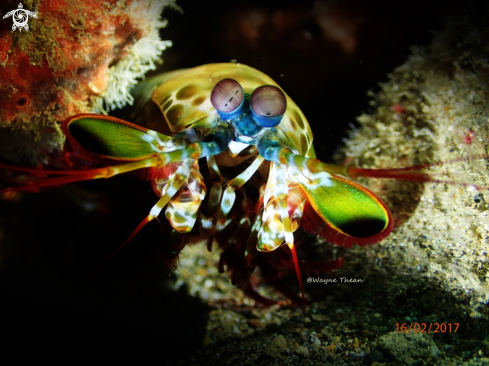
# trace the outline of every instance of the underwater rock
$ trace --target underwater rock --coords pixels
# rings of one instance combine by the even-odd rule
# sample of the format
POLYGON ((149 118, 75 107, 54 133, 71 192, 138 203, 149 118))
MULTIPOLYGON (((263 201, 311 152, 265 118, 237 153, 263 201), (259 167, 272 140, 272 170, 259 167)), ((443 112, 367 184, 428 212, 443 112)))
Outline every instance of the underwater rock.
MULTIPOLYGON (((42 0, 37 2, 25 2, 25 9, 37 14, 37 18, 28 18, 29 30, 21 29, 11 30, 13 20, 9 18, 3 20, 0 29, 0 128, 0 156, 19 163, 34 165, 40 163, 38 157, 62 148, 64 139, 57 124, 73 114, 121 107, 132 100, 128 90, 149 70, 155 68, 155 62, 166 47, 170 46, 172 42, 159 40, 159 29, 167 24, 159 18, 163 7, 172 4, 172 0, 118 1, 104 1, 98 0, 89 2, 53 1, 42 0)), ((13 1, 0 5, 1 16, 18 6, 13 1)))
POLYGON ((278 357, 280 353, 286 350, 287 348, 287 340, 281 335, 279 335, 271 341, 267 346, 265 352, 269 355, 273 357, 278 357))
POLYGON ((388 354, 398 362, 406 362, 407 357, 413 359, 413 361, 422 358, 437 357, 440 353, 433 341, 428 335, 421 333, 405 333, 391 332, 379 338, 379 347, 387 354, 388 354))
MULTIPOLYGON (((488 318, 489 286, 489 263, 488 254, 489 232, 489 214, 486 198, 489 185, 489 172, 486 159, 473 159, 478 156, 487 158, 489 126, 489 72, 489 28, 486 21, 489 11, 486 4, 478 11, 472 9, 448 22, 446 28, 435 36, 430 46, 426 48, 413 47, 411 57, 390 75, 390 81, 381 85, 381 90, 372 101, 373 113, 360 116, 358 120, 361 125, 346 142, 345 156, 355 157, 353 163, 372 168, 400 167, 437 161, 452 162, 429 169, 442 181, 459 182, 463 184, 420 184, 409 182, 379 180, 361 181, 380 196, 391 209, 397 229, 379 245, 371 247, 375 259, 384 268, 391 268, 393 273, 411 273, 407 276, 401 275, 394 280, 398 288, 410 288, 418 279, 426 286, 438 289, 448 297, 441 302, 429 293, 425 299, 411 297, 408 301, 436 305, 441 314, 464 313, 476 318, 488 318)), ((391 298, 399 295, 399 290, 387 296, 391 298)))

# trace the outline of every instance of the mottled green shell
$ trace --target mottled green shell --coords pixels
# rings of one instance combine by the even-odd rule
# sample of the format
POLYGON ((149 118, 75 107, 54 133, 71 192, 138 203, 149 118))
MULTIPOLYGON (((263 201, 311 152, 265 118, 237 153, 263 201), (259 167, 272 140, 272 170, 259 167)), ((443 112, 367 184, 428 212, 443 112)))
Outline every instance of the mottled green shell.
MULTIPOLYGON (((275 81, 265 74, 246 65, 234 63, 220 63, 200 66, 195 68, 171 72, 158 77, 156 81, 160 86, 155 89, 152 95, 152 99, 160 108, 171 130, 177 132, 192 124, 199 122, 211 124, 218 116, 210 100, 211 93, 214 85, 223 79, 230 78, 237 80, 243 88, 245 93, 249 95, 258 87, 264 85, 274 85, 279 87, 275 81)), ((311 157, 315 157, 312 145, 312 133, 309 125, 303 113, 289 96, 285 93, 287 101, 287 110, 278 128, 283 134, 282 139, 295 148, 300 155, 311 157)))

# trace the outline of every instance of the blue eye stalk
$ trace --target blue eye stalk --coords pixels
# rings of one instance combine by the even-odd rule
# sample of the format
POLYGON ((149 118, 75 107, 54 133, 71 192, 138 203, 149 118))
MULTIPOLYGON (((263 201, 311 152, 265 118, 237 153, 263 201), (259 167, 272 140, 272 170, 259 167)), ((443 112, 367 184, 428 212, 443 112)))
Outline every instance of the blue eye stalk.
MULTIPOLYGON (((261 127, 268 128, 277 126, 281 122, 286 110, 286 99, 282 90, 275 86, 271 85, 266 85, 256 88, 249 99, 245 97, 242 87, 236 80, 228 78, 222 80, 215 85, 211 94, 211 102, 214 107, 222 119, 226 120, 230 120, 238 117, 246 112, 249 107, 253 121, 261 127)), ((251 130, 256 130, 256 127, 249 126, 251 130)))

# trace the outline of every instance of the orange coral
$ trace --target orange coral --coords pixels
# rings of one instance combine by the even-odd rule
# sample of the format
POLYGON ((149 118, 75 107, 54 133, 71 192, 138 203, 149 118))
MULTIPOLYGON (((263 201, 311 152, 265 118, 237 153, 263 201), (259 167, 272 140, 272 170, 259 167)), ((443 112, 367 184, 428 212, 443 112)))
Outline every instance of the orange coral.
MULTIPOLYGON (((97 0, 86 1, 64 0, 39 0, 34 7, 30 1, 24 1, 24 8, 37 13, 37 18, 28 18, 29 31, 12 31, 12 18, 0 19, 0 127, 9 127, 10 134, 28 133, 32 138, 49 131, 57 130, 55 125, 72 115, 93 110, 94 99, 103 94, 107 87, 109 76, 109 67, 117 63, 130 53, 132 46, 140 39, 164 24, 158 18, 163 6, 168 0, 111 0, 107 1, 97 0)), ((16 0, 0 4, 0 15, 5 14, 18 6, 16 0)), ((64 138, 60 135, 51 139, 50 145, 60 147, 64 138)), ((164 47, 157 45, 153 55, 154 60, 164 47)), ((0 155, 7 155, 0 151, 0 155)))

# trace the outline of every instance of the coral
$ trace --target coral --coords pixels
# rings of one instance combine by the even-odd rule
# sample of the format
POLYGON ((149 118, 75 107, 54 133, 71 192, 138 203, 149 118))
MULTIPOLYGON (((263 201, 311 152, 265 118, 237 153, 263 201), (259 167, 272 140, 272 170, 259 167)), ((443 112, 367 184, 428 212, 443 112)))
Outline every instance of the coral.
MULTIPOLYGON (((170 46, 172 42, 160 40, 158 31, 167 24, 159 18, 164 6, 173 4, 173 0, 117 1, 86 1, 80 2, 69 0, 44 1, 24 3, 27 10, 37 11, 38 17, 29 19, 30 31, 11 31, 11 18, 4 19, 0 29, 0 128, 0 146, 12 145, 12 141, 21 145, 18 151, 37 150, 33 153, 23 154, 6 147, 0 149, 0 156, 20 163, 35 164, 40 163, 36 156, 61 150, 64 139, 56 125, 72 114, 120 107, 130 101, 129 90, 146 71, 155 68, 155 62, 166 47, 170 46), (104 100, 107 107, 102 109, 104 100)), ((1 5, 0 12, 3 14, 17 6, 13 1, 1 5)))
MULTIPOLYGON (((356 163, 366 167, 384 168, 436 161, 447 161, 481 155, 487 153, 489 88, 489 29, 485 21, 489 10, 486 5, 480 13, 460 17, 449 22, 445 31, 438 34, 427 49, 414 48, 406 63, 395 70, 371 103, 376 112, 358 117, 361 127, 353 132, 350 139, 346 141, 346 155, 356 157, 356 163)), ((470 183, 487 188, 479 192, 472 186, 437 184, 426 184, 422 186, 412 183, 373 180, 367 183, 391 207, 398 229, 375 249, 377 258, 391 257, 398 273, 417 268, 430 284, 435 284, 451 295, 452 305, 474 317, 488 316, 489 286, 489 232, 487 204, 489 181, 487 159, 469 159, 442 165, 431 170, 442 180, 470 183)))

